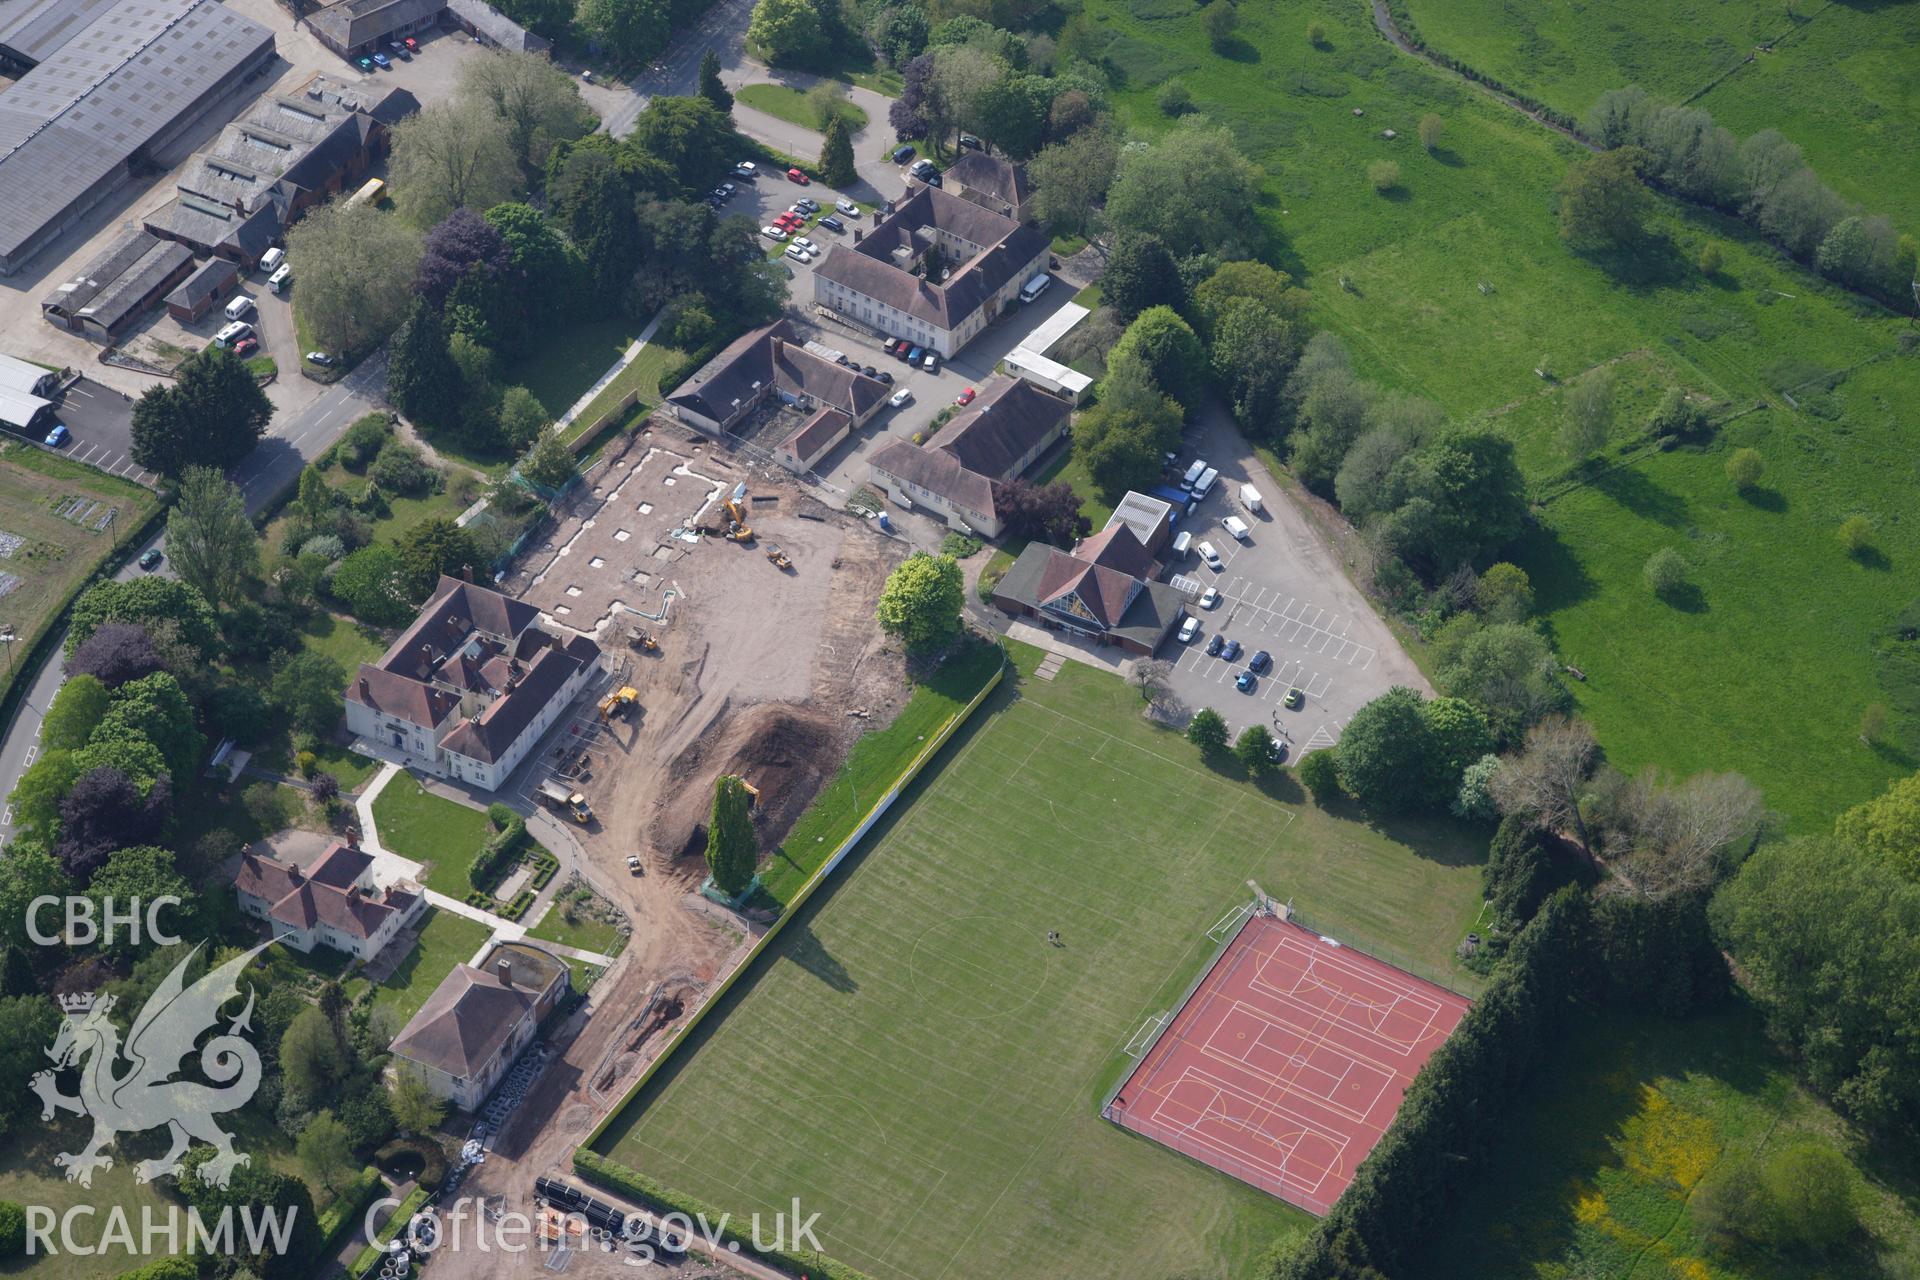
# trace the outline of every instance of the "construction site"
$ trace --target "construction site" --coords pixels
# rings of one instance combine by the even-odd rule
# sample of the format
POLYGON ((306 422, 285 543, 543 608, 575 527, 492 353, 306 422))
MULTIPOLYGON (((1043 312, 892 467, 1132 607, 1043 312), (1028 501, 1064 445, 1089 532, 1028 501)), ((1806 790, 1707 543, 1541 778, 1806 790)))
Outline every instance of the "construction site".
MULTIPOLYGON (((573 708, 543 755, 510 782, 504 797, 521 807, 546 807, 575 835, 594 880, 632 920, 632 939, 620 960, 593 988, 591 1003, 553 1037, 560 1051, 470 1180, 471 1194, 523 1199, 536 1175, 570 1177, 570 1151, 768 920, 733 912, 704 898, 706 826, 717 777, 737 774, 757 792, 753 812, 763 851, 774 848, 866 730, 888 724, 910 693, 902 655, 878 630, 873 613, 886 577, 909 549, 858 515, 830 506, 783 470, 751 464, 693 432, 657 421, 612 445, 579 485, 556 502, 548 536, 521 556, 497 587, 598 640, 607 652, 611 679, 573 708)), ((532 1274, 540 1260, 496 1253, 469 1258, 484 1275, 532 1274)))

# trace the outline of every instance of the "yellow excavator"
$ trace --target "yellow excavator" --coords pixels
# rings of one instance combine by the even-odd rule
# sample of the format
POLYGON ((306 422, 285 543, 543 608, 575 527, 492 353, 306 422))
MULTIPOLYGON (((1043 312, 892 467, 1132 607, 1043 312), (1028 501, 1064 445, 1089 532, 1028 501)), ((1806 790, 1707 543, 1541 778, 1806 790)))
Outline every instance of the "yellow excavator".
POLYGON ((727 531, 724 536, 730 541, 742 544, 752 543, 754 536, 753 532, 746 522, 746 512, 740 503, 729 497, 722 500, 727 517, 727 531))
POLYGON ((598 706, 599 718, 604 722, 616 717, 624 717, 637 702, 639 692, 634 687, 626 686, 610 692, 601 700, 598 706))

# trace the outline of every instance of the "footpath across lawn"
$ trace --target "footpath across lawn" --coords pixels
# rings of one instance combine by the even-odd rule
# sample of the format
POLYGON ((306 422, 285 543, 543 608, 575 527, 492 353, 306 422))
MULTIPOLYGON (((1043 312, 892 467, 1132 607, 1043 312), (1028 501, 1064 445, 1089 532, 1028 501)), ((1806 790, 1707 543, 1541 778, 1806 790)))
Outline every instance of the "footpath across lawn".
POLYGON ((427 792, 411 775, 402 773, 389 782, 374 800, 373 812, 381 844, 404 857, 430 865, 422 878, 426 887, 462 899, 472 888, 467 874, 492 831, 485 812, 427 792))
POLYGON ((1206 930, 1246 897, 1249 877, 1359 945, 1386 942, 1472 989, 1451 955, 1478 907, 1483 838, 1448 823, 1361 825, 1306 808, 1289 775, 1260 788, 1204 765, 1184 738, 1142 720, 1139 696, 1115 677, 1070 662, 1050 684, 1030 679, 1039 651, 1011 646, 1025 677, 1002 685, 844 867, 595 1145, 619 1161, 737 1216, 788 1208, 797 1191, 828 1253, 880 1280, 935 1276, 959 1257, 970 1275, 1048 1276, 1055 1280, 1252 1275, 1265 1248, 1309 1219, 1275 1199, 1109 1125, 1097 1113, 1102 1094, 1130 1062, 1122 1048, 1147 1016, 1171 1006, 1211 949, 1206 930))

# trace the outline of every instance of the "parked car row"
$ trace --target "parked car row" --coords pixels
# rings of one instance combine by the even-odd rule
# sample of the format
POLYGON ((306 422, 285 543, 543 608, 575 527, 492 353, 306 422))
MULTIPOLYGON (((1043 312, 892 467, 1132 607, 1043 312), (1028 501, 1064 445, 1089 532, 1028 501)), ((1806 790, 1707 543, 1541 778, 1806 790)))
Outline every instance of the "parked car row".
POLYGON ((418 42, 413 36, 389 41, 385 50, 378 49, 353 57, 352 62, 362 72, 372 72, 376 67, 382 70, 391 69, 394 60, 411 61, 414 54, 421 51, 418 42))
POLYGON ((937 352, 915 345, 904 339, 887 339, 882 345, 882 349, 889 355, 906 362, 911 366, 921 368, 937 373, 940 366, 940 357, 937 352))

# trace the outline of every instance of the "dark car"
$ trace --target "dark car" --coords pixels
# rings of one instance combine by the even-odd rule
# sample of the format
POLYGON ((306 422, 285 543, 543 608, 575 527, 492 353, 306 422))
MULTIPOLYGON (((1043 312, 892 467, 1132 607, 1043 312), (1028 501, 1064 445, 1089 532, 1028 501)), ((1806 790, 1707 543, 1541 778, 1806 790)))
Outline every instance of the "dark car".
POLYGON ((1252 693, 1257 683, 1256 678, 1251 672, 1243 671, 1235 679, 1235 688, 1244 693, 1252 693))
POLYGON ((984 150, 984 145, 978 137, 967 133, 963 133, 959 135, 958 143, 961 148, 977 150, 984 150))
POLYGON ((1255 653, 1249 661, 1247 668, 1257 674, 1263 674, 1271 667, 1272 661, 1270 655, 1267 651, 1262 650, 1255 653))
POLYGON ((161 563, 163 559, 163 553, 157 548, 150 548, 139 557, 138 563, 140 568, 147 572, 153 572, 161 563))
POLYGON ((904 164, 915 156, 917 150, 911 145, 903 145, 896 148, 892 154, 892 161, 896 164, 904 164))
POLYGON ((1242 650, 1241 644, 1236 640, 1229 640, 1221 656, 1227 661, 1231 662, 1237 660, 1242 650))
POLYGON ((880 369, 875 376, 884 384, 891 385, 894 381, 894 377, 889 370, 880 369))
POLYGON ((863 367, 862 372, 869 377, 878 377, 878 371, 875 366, 869 365, 863 367))
POLYGON ((390 53, 402 60, 411 61, 412 53, 401 41, 394 41, 389 44, 390 53))
POLYGON ((844 232, 846 226, 836 217, 831 215, 821 219, 816 225, 824 229, 839 233, 844 232))
POLYGON ((1225 638, 1216 632, 1208 641, 1205 651, 1208 657, 1219 656, 1225 646, 1225 638))

